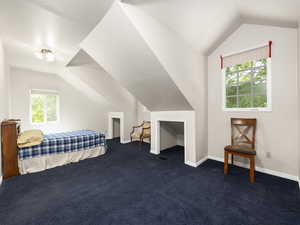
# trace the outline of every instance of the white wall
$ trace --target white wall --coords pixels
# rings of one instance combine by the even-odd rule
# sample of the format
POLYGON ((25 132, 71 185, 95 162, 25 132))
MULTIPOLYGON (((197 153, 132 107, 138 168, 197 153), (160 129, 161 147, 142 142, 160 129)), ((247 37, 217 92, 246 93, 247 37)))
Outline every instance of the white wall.
MULTIPOLYGON (((299 180, 299 186, 300 184, 300 102, 299 104, 300 96, 300 28, 299 26, 298 28, 298 117, 299 117, 298 119, 299 123, 298 130, 299 134, 298 149, 299 159, 298 164, 299 174, 298 172, 299 180)), ((299 21, 299 25, 300 27, 300 19, 299 21)))
MULTIPOLYGON (((133 96, 123 87, 110 75, 101 67, 97 64, 92 67, 84 66, 71 67, 67 68, 59 74, 61 78, 62 78, 91 99, 93 99, 98 102, 102 105, 107 102, 110 112, 123 112, 124 114, 123 128, 124 140, 125 142, 130 140, 130 133, 133 127, 136 123, 136 98, 133 96)), ((107 121, 109 115, 107 113, 106 120, 107 121)))
POLYGON ((171 147, 173 147, 177 145, 177 137, 176 133, 172 128, 168 122, 166 122, 162 121, 161 123, 160 121, 160 151, 165 150, 171 147))
POLYGON ((254 25, 243 25, 234 33, 211 54, 208 59, 208 151, 209 155, 214 157, 223 158, 224 146, 230 143, 230 117, 254 117, 258 119, 257 136, 257 166, 271 170, 288 174, 294 176, 298 176, 298 154, 299 150, 298 145, 298 118, 297 73, 297 29, 275 27, 254 25), (243 112, 237 113, 222 111, 222 76, 220 68, 220 55, 229 53, 267 43, 269 40, 273 40, 272 75, 272 94, 273 108, 272 112, 243 112))
POLYGON ((178 135, 177 136, 177 141, 176 145, 180 146, 184 146, 184 134, 180 134, 178 135))
MULTIPOLYGON (((2 41, 0 39, 0 122, 4 120, 4 119, 8 119, 9 108, 8 101, 9 98, 8 93, 8 81, 7 70, 7 66, 5 58, 5 53, 2 41)), ((0 146, 0 184, 2 181, 2 166, 1 161, 2 163, 1 155, 2 157, 1 148, 1 144, 0 146)), ((1 130, 0 132, 0 137, 1 135, 1 130)))
POLYGON ((99 95, 94 99, 78 89, 75 88, 57 75, 44 73, 18 68, 11 68, 10 74, 11 100, 11 117, 22 119, 22 130, 37 128, 41 129, 46 133, 82 129, 89 129, 98 130, 104 132, 107 128, 107 114, 110 108, 105 99, 99 95), (56 124, 44 126, 35 126, 30 123, 30 117, 29 113, 30 107, 30 98, 29 93, 31 89, 41 89, 54 90, 58 91, 60 98, 60 122, 56 124))
POLYGON ((161 122, 160 123, 160 150, 164 150, 168 148, 173 147, 177 145, 184 146, 184 123, 182 122, 171 122, 163 121, 161 122))
POLYGON ((0 105, 0 121, 1 121, 6 118, 7 120, 9 110, 8 103, 8 81, 7 66, 5 58, 5 51, 2 43, 0 39, 0 105))
POLYGON ((195 140, 197 148, 196 156, 198 161, 204 158, 207 154, 207 94, 206 79, 207 59, 201 53, 197 52, 193 49, 176 33, 146 14, 136 6, 128 4, 122 4, 122 6, 134 25, 166 70, 171 78, 175 83, 195 111, 196 119, 196 138, 195 140))
POLYGON ((137 113, 136 111, 137 117, 137 124, 139 125, 144 121, 150 121, 151 119, 151 112, 143 105, 139 102, 137 100, 136 107, 137 113))

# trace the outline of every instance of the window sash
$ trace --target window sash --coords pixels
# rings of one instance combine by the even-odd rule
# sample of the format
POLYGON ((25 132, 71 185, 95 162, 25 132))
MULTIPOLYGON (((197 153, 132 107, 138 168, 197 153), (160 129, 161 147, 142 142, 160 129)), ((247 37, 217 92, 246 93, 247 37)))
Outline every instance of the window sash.
POLYGON ((271 58, 267 58, 266 64, 262 66, 255 66, 244 70, 240 70, 232 71, 227 73, 224 67, 222 71, 223 75, 223 110, 226 111, 272 111, 271 90, 271 58), (249 96, 251 99, 251 107, 243 107, 243 109, 240 105, 240 96, 249 96), (254 107, 255 102, 255 98, 260 96, 264 96, 266 99, 266 107, 254 107), (265 68, 266 72, 266 78, 261 80, 257 80, 254 75, 256 74, 257 70, 265 68), (246 71, 251 71, 250 81, 246 81, 242 82, 240 80, 240 73, 246 71), (236 84, 232 85, 227 85, 227 75, 231 75, 233 74, 237 74, 237 77, 234 79, 237 79, 236 84), (241 94, 239 88, 241 84, 247 84, 251 84, 250 90, 248 94, 245 93, 241 94), (236 98, 236 107, 232 108, 227 107, 227 98, 236 98), (265 84, 265 94, 255 91, 255 90, 259 84, 265 84), (236 90, 229 95, 227 93, 228 87, 236 87, 236 90), (259 81, 256 85, 253 84, 259 81))
MULTIPOLYGON (((256 71, 254 70, 259 70, 259 69, 267 67, 264 65, 262 66, 252 67, 248 69, 240 70, 238 70, 225 73, 227 74, 231 74, 245 72, 251 70, 256 71)), ((226 66, 225 70, 227 68, 226 66)))
POLYGON ((58 92, 54 91, 32 90, 30 92, 30 120, 32 124, 38 124, 53 123, 57 123, 59 120, 59 97, 58 92), (44 107, 43 108, 44 118, 43 122, 35 122, 33 121, 32 102, 32 96, 35 95, 42 95, 43 102, 44 107), (47 97, 49 96, 55 96, 56 98, 56 120, 54 121, 48 121, 48 106, 47 97))

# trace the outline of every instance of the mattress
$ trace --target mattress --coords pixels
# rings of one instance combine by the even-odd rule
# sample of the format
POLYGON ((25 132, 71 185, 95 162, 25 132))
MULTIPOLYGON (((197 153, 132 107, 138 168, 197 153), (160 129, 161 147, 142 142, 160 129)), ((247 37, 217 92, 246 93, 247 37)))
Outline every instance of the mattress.
POLYGON ((87 130, 78 130, 78 131, 50 134, 44 136, 43 142, 39 145, 33 146, 31 147, 19 148, 18 151, 19 160, 23 160, 33 158, 50 155, 57 154, 68 153, 86 150, 93 149, 99 147, 106 147, 105 135, 101 133, 95 131, 87 130))
POLYGON ((24 175, 25 174, 38 172, 42 171, 56 167, 61 166, 72 163, 75 163, 85 159, 97 157, 105 154, 106 152, 106 148, 105 146, 101 146, 99 147, 93 148, 85 150, 56 154, 46 155, 38 157, 23 159, 25 160, 18 160, 19 170, 20 174, 24 175))

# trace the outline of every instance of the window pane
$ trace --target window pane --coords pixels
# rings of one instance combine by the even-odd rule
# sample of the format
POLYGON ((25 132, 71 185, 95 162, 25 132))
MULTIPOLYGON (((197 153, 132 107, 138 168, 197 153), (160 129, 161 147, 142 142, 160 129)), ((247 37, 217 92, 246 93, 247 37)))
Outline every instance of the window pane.
POLYGON ((44 122, 45 117, 44 110, 44 96, 42 95, 34 94, 32 95, 31 96, 32 118, 32 122, 35 123, 40 123, 44 122))
POLYGON ((237 106, 237 97, 235 96, 233 97, 227 97, 226 100, 226 108, 236 108, 237 106))
POLYGON ((250 61, 251 62, 247 62, 243 64, 239 64, 235 66, 234 67, 235 71, 242 70, 246 70, 252 68, 254 65, 254 63, 250 61))
POLYGON ((239 75, 239 81, 240 83, 245 82, 249 82, 251 81, 252 71, 250 70, 245 70, 247 71, 240 72, 239 75))
POLYGON ((250 108, 252 107, 251 102, 251 96, 239 96, 239 107, 242 108, 250 108))
POLYGON ((241 83, 239 87, 239 95, 250 95, 251 93, 251 83, 249 82, 245 83, 241 83))
POLYGON ((228 73, 230 74, 226 74, 226 86, 236 86, 237 84, 237 73, 228 73))
POLYGON ((237 86, 228 86, 226 89, 226 96, 230 96, 237 95, 237 86))
POLYGON ((265 96, 267 95, 266 84, 267 83, 255 83, 254 86, 254 90, 253 88, 254 92, 254 95, 265 95, 265 96))
POLYGON ((267 59, 262 59, 257 61, 256 61, 254 66, 256 67, 263 66, 267 64, 267 59))
POLYGON ((267 73, 266 68, 267 67, 262 67, 254 71, 253 77, 254 81, 261 82, 266 80, 267 73))
POLYGON ((267 107, 267 97, 265 96, 254 96, 254 102, 253 100, 254 104, 254 107, 267 107))
POLYGON ((226 70, 226 74, 230 72, 236 71, 234 70, 236 69, 232 66, 233 67, 227 67, 226 70))
POLYGON ((47 103, 47 120, 48 122, 52 122, 57 121, 57 96, 55 95, 47 95, 46 99, 47 103))

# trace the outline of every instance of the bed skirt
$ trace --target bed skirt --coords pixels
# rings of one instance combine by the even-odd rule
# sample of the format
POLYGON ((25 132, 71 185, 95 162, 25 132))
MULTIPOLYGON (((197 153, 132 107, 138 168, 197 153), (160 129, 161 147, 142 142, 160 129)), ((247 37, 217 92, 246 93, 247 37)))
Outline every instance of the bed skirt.
POLYGON ((86 150, 72 152, 66 153, 54 154, 43 156, 31 158, 26 159, 18 161, 20 174, 24 174, 38 172, 59 166, 65 165, 71 163, 78 162, 85 159, 96 157, 102 155, 106 153, 106 149, 105 146, 100 146, 98 147, 86 150))

